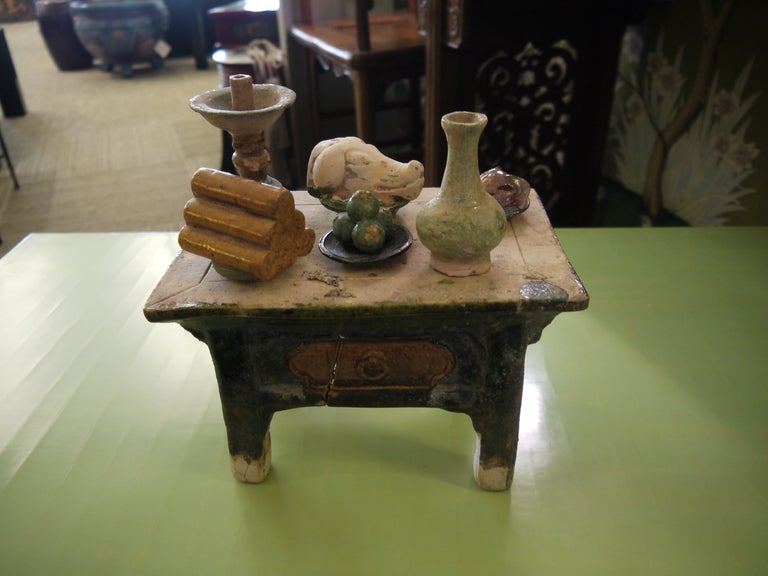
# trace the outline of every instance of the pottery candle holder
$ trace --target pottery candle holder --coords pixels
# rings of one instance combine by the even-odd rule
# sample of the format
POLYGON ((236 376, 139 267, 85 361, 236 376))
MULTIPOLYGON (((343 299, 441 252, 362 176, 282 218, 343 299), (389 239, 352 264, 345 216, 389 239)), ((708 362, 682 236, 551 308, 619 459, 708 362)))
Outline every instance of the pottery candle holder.
POLYGON ((207 91, 194 97, 189 101, 190 107, 212 125, 229 133, 232 137, 234 152, 232 161, 240 176, 262 182, 280 184, 266 173, 272 159, 265 144, 265 131, 280 118, 286 109, 294 103, 296 95, 290 88, 273 84, 253 84, 250 75, 238 74, 230 77, 230 86, 207 91))

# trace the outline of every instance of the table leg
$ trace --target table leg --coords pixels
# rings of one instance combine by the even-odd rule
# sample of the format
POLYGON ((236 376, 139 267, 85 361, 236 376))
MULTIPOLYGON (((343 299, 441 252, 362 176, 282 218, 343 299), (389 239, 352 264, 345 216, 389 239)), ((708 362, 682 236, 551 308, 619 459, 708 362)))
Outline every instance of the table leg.
POLYGON ((203 6, 201 0, 196 0, 192 9, 191 15, 190 30, 193 47, 193 51, 197 70, 204 70, 208 68, 208 56, 206 48, 205 21, 205 15, 203 6))
POLYGON ((375 97, 373 92, 374 88, 372 82, 367 73, 353 72, 352 77, 353 86, 357 136, 364 141, 368 143, 372 143, 376 141, 375 132, 375 126, 376 122, 375 115, 376 108, 374 102, 375 97))
POLYGON ((0 25, 0 103, 3 113, 6 117, 14 117, 26 115, 26 110, 11 54, 7 44, 3 28, 0 25))
POLYGON ((509 489, 513 478, 518 442, 526 346, 520 337, 520 330, 515 330, 516 334, 503 334, 493 339, 500 344, 492 347, 489 355, 490 359, 487 381, 488 396, 470 414, 477 436, 476 450, 474 456, 474 476, 478 485, 485 490, 500 491, 509 489))
POLYGON ((222 404, 227 432, 230 455, 230 465, 233 476, 240 481, 250 483, 260 483, 265 479, 271 468, 271 439, 269 429, 273 412, 249 406, 242 406, 238 397, 233 397, 226 400, 222 399, 222 404))
POLYGON ((275 409, 269 403, 257 397, 256 388, 260 375, 256 368, 251 365, 247 348, 239 334, 209 334, 206 339, 216 371, 228 441, 231 469, 234 477, 243 482, 258 483, 264 480, 270 471, 271 463, 271 444, 269 428, 275 409))

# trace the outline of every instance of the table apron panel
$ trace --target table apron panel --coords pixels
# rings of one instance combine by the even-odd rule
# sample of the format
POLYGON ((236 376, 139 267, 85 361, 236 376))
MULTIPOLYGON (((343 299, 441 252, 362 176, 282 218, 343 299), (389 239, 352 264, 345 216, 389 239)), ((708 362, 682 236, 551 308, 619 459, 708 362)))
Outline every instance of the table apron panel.
POLYGON ((209 346, 217 374, 222 399, 231 397, 269 404, 275 411, 309 405, 392 406, 432 406, 467 413, 475 406, 484 404, 498 394, 497 387, 509 385, 510 373, 521 370, 526 346, 526 319, 523 315, 481 316, 472 314, 447 317, 391 318, 372 321, 277 321, 238 317, 208 317, 185 320, 182 325, 209 346))

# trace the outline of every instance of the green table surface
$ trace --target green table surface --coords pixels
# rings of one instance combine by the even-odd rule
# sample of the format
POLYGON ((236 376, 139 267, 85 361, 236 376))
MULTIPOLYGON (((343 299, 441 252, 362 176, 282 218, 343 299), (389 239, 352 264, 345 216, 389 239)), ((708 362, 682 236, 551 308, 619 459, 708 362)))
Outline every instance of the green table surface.
POLYGON ((278 413, 272 424, 274 470, 263 485, 241 485, 230 476, 225 432, 211 359, 206 348, 176 324, 149 324, 141 313, 145 300, 179 249, 173 233, 31 235, 0 262, 0 575, 61 574, 247 574, 251 575, 574 574, 768 574, 768 228, 558 229, 559 238, 592 298, 588 311, 560 315, 528 351, 516 475, 510 492, 490 493, 476 488, 470 471, 475 436, 468 417, 435 409, 308 408, 278 413))

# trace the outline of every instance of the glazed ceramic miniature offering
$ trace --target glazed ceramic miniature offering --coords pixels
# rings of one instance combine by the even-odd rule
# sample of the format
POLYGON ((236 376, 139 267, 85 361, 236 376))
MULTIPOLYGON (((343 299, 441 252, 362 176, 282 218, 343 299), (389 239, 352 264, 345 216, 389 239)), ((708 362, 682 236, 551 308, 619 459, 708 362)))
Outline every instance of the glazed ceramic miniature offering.
POLYGON ((431 252, 430 264, 433 269, 450 276, 469 276, 488 272, 491 264, 490 253, 500 242, 506 229, 506 218, 503 210, 497 201, 487 193, 480 178, 478 163, 478 146, 480 135, 488 121, 485 115, 473 112, 454 112, 443 116, 441 122, 448 144, 448 156, 441 186, 438 195, 425 205, 416 218, 416 228, 420 240, 431 252))
POLYGON ((481 174, 481 180, 486 191, 497 200, 502 207, 508 219, 524 212, 529 206, 530 185, 525 179, 508 173, 503 170, 499 167, 494 167, 481 174))
POLYGON ((281 271, 293 265, 298 257, 307 255, 311 250, 315 240, 314 230, 306 229, 304 214, 295 209, 293 195, 287 189, 269 184, 246 179, 209 168, 200 168, 194 176, 190 185, 194 196, 187 204, 184 210, 185 225, 179 233, 179 244, 183 249, 210 259, 217 271, 228 278, 240 280, 271 280, 281 271))
POLYGON ((230 76, 230 86, 207 91, 190 99, 190 107, 212 125, 228 132, 232 135, 234 152, 232 160, 240 176, 259 181, 279 185, 277 181, 266 173, 272 159, 265 145, 265 130, 280 118, 284 112, 295 100, 295 93, 287 87, 270 84, 253 84, 250 75, 239 74, 230 76))
MULTIPOLYGON (((410 407, 443 409, 466 415, 477 436, 473 472, 478 486, 487 490, 506 490, 512 481, 517 450, 526 350, 559 313, 586 309, 589 297, 563 251, 538 197, 532 192, 530 209, 507 225, 499 253, 488 273, 447 281, 429 270, 430 251, 420 242, 414 242, 406 257, 367 267, 340 265, 315 250, 270 282, 248 285, 224 281, 211 269, 209 260, 182 250, 147 302, 143 311, 150 322, 177 322, 209 347, 218 384, 232 472, 239 481, 262 482, 268 475, 272 459, 270 427, 274 413, 290 409, 322 406, 379 408, 410 407)), ((310 228, 328 227, 332 216, 319 202, 302 205, 310 228)), ((310 470, 286 466, 273 481, 301 482, 301 473, 322 474, 326 468, 310 470)), ((365 429, 360 440, 360 466, 384 466, 373 446, 364 448, 365 429)), ((412 230, 421 199, 403 208, 397 217, 412 230)), ((412 475, 417 490, 424 490, 430 483, 420 476, 435 472, 417 466, 412 475)), ((301 438, 276 438, 286 451, 301 449, 301 438)), ((391 442, 420 442, 391 430, 391 442)), ((313 429, 325 437, 328 423, 313 419, 313 429)), ((335 468, 333 446, 328 445, 328 468, 335 468)), ((462 470, 465 458, 457 456, 450 465, 462 470)), ((430 189, 423 194, 431 196, 437 191, 430 189)))
POLYGON ((417 197, 421 193, 424 183, 424 167, 418 160, 402 163, 385 156, 375 146, 368 144, 356 137, 344 137, 322 141, 315 146, 310 155, 307 171, 307 190, 313 196, 319 199, 324 206, 339 213, 345 210, 347 200, 358 190, 368 190, 374 193, 383 207, 393 213, 417 197))

